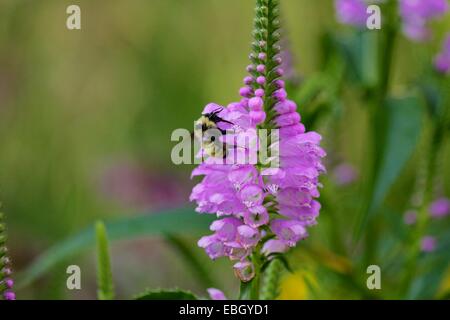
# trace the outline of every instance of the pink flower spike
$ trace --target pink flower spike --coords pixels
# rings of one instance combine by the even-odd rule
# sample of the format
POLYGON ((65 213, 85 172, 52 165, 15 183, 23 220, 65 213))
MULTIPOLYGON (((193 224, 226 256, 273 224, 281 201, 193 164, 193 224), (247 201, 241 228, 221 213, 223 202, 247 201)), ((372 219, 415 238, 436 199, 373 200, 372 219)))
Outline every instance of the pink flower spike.
POLYGON ((208 288, 207 291, 212 301, 213 300, 228 300, 222 291, 214 288, 208 288))

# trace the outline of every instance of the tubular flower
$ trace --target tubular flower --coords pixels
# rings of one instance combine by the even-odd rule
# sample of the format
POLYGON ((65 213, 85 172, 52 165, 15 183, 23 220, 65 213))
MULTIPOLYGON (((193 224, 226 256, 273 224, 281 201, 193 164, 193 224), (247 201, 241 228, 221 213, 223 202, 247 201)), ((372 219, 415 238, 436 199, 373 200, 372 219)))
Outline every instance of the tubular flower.
POLYGON ((322 136, 315 132, 306 132, 294 102, 288 99, 284 88, 281 49, 277 44, 279 40, 278 0, 257 0, 253 49, 247 69, 249 73, 244 79, 244 86, 239 91, 242 99, 225 107, 212 103, 205 107, 202 114, 210 119, 204 123, 215 122, 214 129, 224 134, 217 139, 209 139, 210 135, 203 132, 202 142, 208 137, 206 145, 202 143, 202 147, 198 155, 204 160, 192 173, 192 177, 203 176, 202 181, 193 188, 190 199, 197 204, 196 212, 216 215, 218 219, 211 224, 210 229, 213 234, 202 237, 198 242, 212 260, 224 256, 236 261, 233 271, 241 281, 250 281, 258 271, 252 259, 255 255, 263 258, 271 254, 285 252, 307 236, 307 227, 315 224, 320 209, 319 198, 319 175, 326 171, 320 160, 326 155, 319 145, 322 136), (270 165, 257 156, 263 146, 259 129, 270 130, 269 142, 263 147, 267 150, 279 150, 270 156, 270 165), (210 145, 218 140, 224 144, 218 148, 224 152, 211 152, 210 145))
POLYGON ((9 300, 15 300, 15 294, 12 290, 14 283, 11 277, 12 272, 10 266, 10 260, 7 255, 6 241, 5 230, 5 226, 3 222, 3 215, 0 211, 0 299, 9 300))

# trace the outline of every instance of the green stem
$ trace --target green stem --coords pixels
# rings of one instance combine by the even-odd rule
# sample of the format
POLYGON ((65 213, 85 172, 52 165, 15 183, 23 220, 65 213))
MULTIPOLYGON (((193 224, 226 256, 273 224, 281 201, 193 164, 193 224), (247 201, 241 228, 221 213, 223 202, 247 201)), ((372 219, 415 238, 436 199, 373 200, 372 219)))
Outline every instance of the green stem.
POLYGON ((261 277, 261 273, 262 257, 258 254, 257 250, 252 256, 252 262, 254 266, 255 270, 255 276, 252 281, 252 284, 250 292, 250 299, 253 300, 259 300, 260 291, 261 277))
POLYGON ((263 284, 261 291, 261 300, 272 300, 278 297, 279 293, 280 282, 283 269, 283 265, 281 261, 277 259, 273 259, 270 263, 264 273, 263 284))

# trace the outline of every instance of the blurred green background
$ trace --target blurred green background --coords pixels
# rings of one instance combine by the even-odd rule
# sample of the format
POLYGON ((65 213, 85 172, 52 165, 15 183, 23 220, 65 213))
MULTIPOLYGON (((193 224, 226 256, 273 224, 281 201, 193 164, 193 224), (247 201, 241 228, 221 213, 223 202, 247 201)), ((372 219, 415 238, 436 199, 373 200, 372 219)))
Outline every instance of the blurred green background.
MULTIPOLYGON (((186 206, 193 182, 189 179, 191 166, 173 166, 170 159, 171 133, 176 128, 190 128, 206 104, 213 101, 223 105, 238 99, 237 91, 244 75, 250 49, 254 0, 98 0, 94 1, 38 0, 1 0, 0 5, 0 201, 8 219, 10 240, 9 245, 16 269, 22 270, 42 251, 97 220, 151 213, 162 209, 186 206), (66 7, 76 3, 81 7, 82 31, 66 29, 66 7)), ((184 287, 201 293, 205 289, 195 281, 179 256, 161 238, 115 242, 112 247, 113 269, 119 297, 126 297, 146 287, 184 287)), ((333 2, 329 0, 282 0, 284 21, 297 71, 303 77, 313 76, 322 70, 322 36, 331 29, 347 30, 335 22, 333 2)), ((364 167, 366 115, 361 107, 365 99, 350 87, 343 90, 344 111, 333 127, 333 142, 327 142, 327 122, 316 128, 325 135, 324 146, 338 151, 339 157, 359 168, 364 167)), ((65 289, 65 265, 61 265, 37 283, 19 291, 19 298, 95 298, 95 263, 92 252, 67 262, 83 266, 83 290, 72 292, 65 289)), ((420 74, 424 66, 416 61, 429 58, 430 52, 437 51, 440 45, 437 37, 431 44, 414 44, 402 38, 396 48, 393 91, 401 94, 408 93, 408 84, 420 74)), ((333 224, 328 209, 344 214, 353 207, 351 199, 345 205, 338 201, 333 209, 325 208, 309 240, 326 248, 331 241, 328 231, 333 224)), ((237 285, 227 261, 210 262, 201 250, 195 247, 194 237, 189 242, 226 291, 233 292, 237 285)), ((402 208, 407 200, 413 166, 404 172, 388 198, 393 207, 402 208)), ((435 26, 440 37, 450 28, 450 20, 435 26)), ((445 165, 443 173, 448 181, 450 166, 445 165)), ((341 224, 346 224, 346 216, 340 216, 341 224)), ((353 186, 353 195, 358 194, 358 186, 353 186)), ((351 197, 348 189, 342 196, 351 197)))

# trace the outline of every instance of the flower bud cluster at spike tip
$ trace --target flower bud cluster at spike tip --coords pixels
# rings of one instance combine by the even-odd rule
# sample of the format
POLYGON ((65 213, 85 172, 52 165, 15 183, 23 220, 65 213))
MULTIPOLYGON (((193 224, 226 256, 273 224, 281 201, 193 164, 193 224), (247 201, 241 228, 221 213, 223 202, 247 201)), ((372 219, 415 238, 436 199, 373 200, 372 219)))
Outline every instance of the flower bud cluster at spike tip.
MULTIPOLYGON (((243 79, 244 86, 239 91, 241 101, 230 103, 226 108, 210 102, 204 109, 202 114, 216 113, 220 120, 216 125, 221 130, 226 132, 225 139, 227 147, 226 158, 209 155, 192 173, 192 177, 203 176, 202 180, 193 189, 189 200, 197 202, 196 212, 216 215, 218 219, 209 226, 212 234, 202 237, 197 244, 204 249, 211 259, 226 257, 235 262, 233 269, 236 276, 243 282, 250 281, 260 269, 253 264, 253 254, 268 260, 270 254, 285 252, 307 236, 307 228, 315 224, 319 211, 319 175, 325 171, 321 161, 326 152, 319 147, 320 135, 314 132, 306 132, 294 102, 289 100, 282 77, 284 72, 280 67, 282 60, 278 43, 280 36, 278 32, 280 26, 279 17, 278 0, 256 0, 256 15, 253 34, 254 38, 252 45, 253 51, 249 56, 252 63, 246 67, 250 75, 243 79), (237 150, 246 153, 257 147, 257 143, 246 146, 238 145, 233 141, 242 136, 258 139, 257 128, 266 129, 279 129, 279 139, 273 139, 268 148, 279 147, 280 153, 280 165, 272 169, 260 163, 228 164, 227 160, 231 153, 237 150)), ((198 156, 203 156, 205 150, 201 150, 198 156)))
POLYGON ((15 294, 12 289, 14 283, 12 279, 10 278, 12 273, 10 265, 10 260, 7 255, 6 241, 5 230, 5 225, 3 221, 3 213, 0 212, 0 299, 9 300, 15 300, 15 294))

